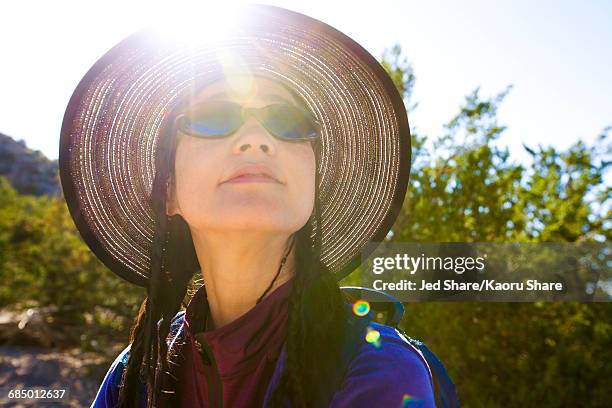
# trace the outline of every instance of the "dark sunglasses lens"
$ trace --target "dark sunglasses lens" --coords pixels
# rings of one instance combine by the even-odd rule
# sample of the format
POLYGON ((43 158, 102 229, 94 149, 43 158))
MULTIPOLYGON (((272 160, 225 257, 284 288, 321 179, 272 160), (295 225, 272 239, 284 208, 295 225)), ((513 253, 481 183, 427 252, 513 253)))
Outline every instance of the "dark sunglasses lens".
POLYGON ((193 107, 192 109, 188 110, 179 125, 181 130, 194 136, 203 137, 213 137, 226 136, 232 133, 240 127, 241 123, 241 107, 237 104, 226 102, 212 102, 193 107))
POLYGON ((261 113, 261 119, 268 130, 278 137, 289 140, 309 140, 314 139, 318 136, 316 124, 310 114, 290 105, 281 104, 267 106, 261 113))

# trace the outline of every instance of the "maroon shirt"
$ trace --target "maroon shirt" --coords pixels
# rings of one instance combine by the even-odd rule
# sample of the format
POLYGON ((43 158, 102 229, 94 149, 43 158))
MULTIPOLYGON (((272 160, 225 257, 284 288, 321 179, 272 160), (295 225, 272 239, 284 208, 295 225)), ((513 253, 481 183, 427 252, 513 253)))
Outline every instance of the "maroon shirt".
POLYGON ((288 305, 293 279, 291 279, 274 290, 258 304, 237 319, 221 327, 206 330, 206 321, 209 317, 209 309, 204 285, 194 294, 186 309, 185 320, 185 343, 179 346, 178 351, 184 358, 177 370, 177 396, 182 407, 209 407, 222 405, 228 407, 254 407, 263 405, 264 397, 286 337, 288 314, 288 305))

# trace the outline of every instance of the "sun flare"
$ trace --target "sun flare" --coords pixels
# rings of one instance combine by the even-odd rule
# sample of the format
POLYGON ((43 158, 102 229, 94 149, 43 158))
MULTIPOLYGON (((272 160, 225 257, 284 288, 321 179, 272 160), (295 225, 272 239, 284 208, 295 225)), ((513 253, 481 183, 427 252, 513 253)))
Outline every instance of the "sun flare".
POLYGON ((192 0, 182 0, 175 6, 162 12, 154 21, 153 25, 158 32, 165 37, 192 44, 218 40, 228 33, 234 30, 239 30, 241 25, 245 22, 245 16, 241 12, 245 2, 218 2, 213 9, 207 2, 192 0))

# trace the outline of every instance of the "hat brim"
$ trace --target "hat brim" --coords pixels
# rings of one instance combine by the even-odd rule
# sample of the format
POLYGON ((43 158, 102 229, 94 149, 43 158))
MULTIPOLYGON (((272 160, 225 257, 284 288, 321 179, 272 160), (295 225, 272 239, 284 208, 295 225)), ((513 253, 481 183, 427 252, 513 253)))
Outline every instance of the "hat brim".
POLYGON ((247 24, 219 39, 203 38, 186 42, 162 36, 154 27, 139 31, 120 42, 97 61, 80 82, 70 100, 62 123, 59 158, 61 184, 70 212, 83 239, 102 262, 116 274, 137 285, 147 286, 154 232, 154 214, 149 202, 155 170, 155 157, 158 138, 168 112, 198 84, 210 82, 224 76, 224 55, 238 56, 240 63, 250 72, 275 78, 301 95, 321 124, 321 156, 319 160, 322 243, 322 260, 339 281, 360 265, 366 243, 383 241, 395 221, 404 201, 411 165, 411 142, 407 114, 401 97, 384 68, 360 45, 333 27, 305 15, 274 6, 252 5, 244 8, 247 24))

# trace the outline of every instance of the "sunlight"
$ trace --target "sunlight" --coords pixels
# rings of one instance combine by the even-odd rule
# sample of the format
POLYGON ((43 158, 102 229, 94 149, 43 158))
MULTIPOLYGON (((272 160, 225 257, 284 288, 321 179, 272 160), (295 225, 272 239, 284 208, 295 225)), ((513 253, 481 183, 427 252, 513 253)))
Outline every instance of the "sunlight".
MULTIPOLYGON (((247 21, 245 16, 241 13, 243 5, 248 4, 244 1, 219 3, 213 8, 201 1, 191 0, 183 0, 178 7, 174 7, 156 18, 153 26, 161 37, 173 40, 183 44, 188 48, 194 49, 223 39, 228 34, 238 30, 247 21)), ((219 49, 216 54, 232 90, 237 93, 244 94, 252 91, 253 81, 252 74, 241 56, 226 49, 219 49)))
POLYGON ((158 32, 165 37, 170 38, 193 45, 216 41, 229 32, 238 28, 244 19, 240 12, 245 2, 219 2, 212 9, 209 3, 195 0, 183 0, 178 2, 177 6, 170 9, 160 10, 159 15, 155 20, 153 24, 158 32))

